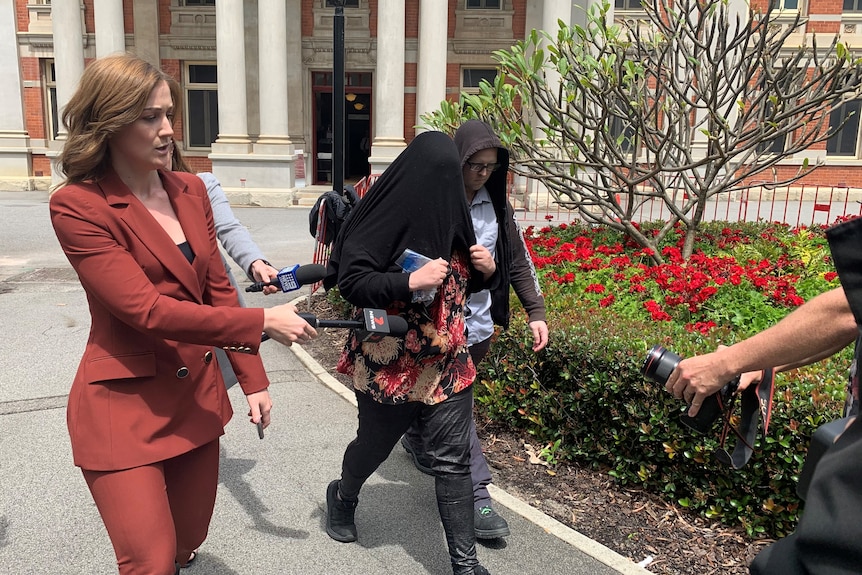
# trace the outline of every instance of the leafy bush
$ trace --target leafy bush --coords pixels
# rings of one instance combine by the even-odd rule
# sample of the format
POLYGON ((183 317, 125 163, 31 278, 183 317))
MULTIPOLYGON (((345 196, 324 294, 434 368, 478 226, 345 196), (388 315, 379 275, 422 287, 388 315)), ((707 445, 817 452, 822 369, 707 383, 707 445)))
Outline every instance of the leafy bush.
POLYGON ((713 435, 697 436, 677 420, 682 404, 643 376, 641 370, 647 351, 656 343, 685 356, 712 351, 721 343, 730 344, 770 326, 807 299, 838 285, 821 228, 791 229, 781 224, 705 225, 696 252, 687 263, 677 257, 673 243, 662 247, 667 265, 647 267, 644 251, 610 230, 573 224, 525 231, 545 292, 552 335, 548 349, 536 355, 531 349, 531 335, 524 317, 518 314, 508 332, 498 334, 488 360, 481 365, 475 392, 480 409, 489 417, 535 436, 538 442, 553 449, 554 460, 574 460, 606 471, 622 484, 638 484, 702 515, 744 527, 751 536, 781 536, 793 530, 801 507, 794 490, 810 437, 817 426, 839 416, 851 357, 850 349, 821 363, 778 375, 772 421, 767 438, 759 437, 754 456, 742 470, 734 471, 715 460, 720 424, 713 435))
MULTIPOLYGON (((524 313, 515 312, 510 329, 498 334, 487 358, 479 367, 474 393, 480 410, 490 418, 535 437, 548 461, 573 461, 605 471, 621 484, 637 485, 704 516, 744 528, 751 537, 781 537, 794 529, 801 507, 795 487, 813 430, 840 415, 852 353, 849 348, 825 361, 777 376, 772 420, 767 437, 758 436, 753 457, 742 470, 734 471, 715 459, 721 425, 717 421, 714 434, 697 435, 678 421, 684 405, 642 375, 642 364, 650 347, 658 343, 684 357, 711 351, 721 344, 731 344, 774 324, 804 301, 839 285, 821 227, 792 229, 782 224, 756 223, 704 223, 694 255, 686 262, 678 257, 682 231, 662 247, 667 264, 649 266, 649 253, 612 230, 575 224, 524 230, 545 294, 551 336, 548 348, 536 355, 524 313)), ((352 308, 332 289, 326 296, 346 317, 352 308)), ((649 234, 661 224, 647 223, 641 227, 649 234)), ((513 297, 512 310, 520 309, 513 297)))

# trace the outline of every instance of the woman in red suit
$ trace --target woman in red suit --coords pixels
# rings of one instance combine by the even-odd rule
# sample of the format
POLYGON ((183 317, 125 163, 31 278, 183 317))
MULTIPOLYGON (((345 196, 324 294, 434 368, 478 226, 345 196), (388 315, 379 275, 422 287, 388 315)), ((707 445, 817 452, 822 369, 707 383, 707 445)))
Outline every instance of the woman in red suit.
POLYGON ((262 331, 283 344, 306 341, 317 335, 289 303, 271 308, 242 308, 226 276, 216 242, 210 205, 203 183, 196 175, 170 171, 174 112, 179 93, 177 83, 154 66, 134 56, 122 55, 98 59, 87 67, 62 116, 69 135, 59 159, 65 182, 50 198, 51 220, 59 241, 86 292, 92 317, 89 338, 69 395, 67 418, 75 464, 80 467, 111 538, 121 574, 172 575, 189 562, 207 534, 218 483, 219 439, 233 412, 211 347, 225 348, 247 399, 251 422, 269 425, 271 406, 267 376, 258 353, 262 331))

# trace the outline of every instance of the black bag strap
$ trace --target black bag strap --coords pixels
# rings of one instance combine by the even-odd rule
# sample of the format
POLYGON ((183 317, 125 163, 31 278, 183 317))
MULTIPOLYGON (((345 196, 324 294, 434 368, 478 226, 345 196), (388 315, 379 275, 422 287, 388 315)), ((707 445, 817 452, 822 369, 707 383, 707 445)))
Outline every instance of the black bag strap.
POLYGON ((723 412, 724 427, 721 436, 721 446, 716 453, 716 457, 723 463, 731 465, 735 469, 740 469, 747 463, 753 454, 758 425, 762 421, 763 437, 767 434, 771 418, 772 404, 774 392, 774 370, 770 368, 763 371, 760 381, 755 385, 750 385, 741 392, 741 414, 739 426, 733 429, 730 423, 731 408, 723 412), (728 453, 724 447, 725 440, 731 430, 738 438, 732 452, 728 453))

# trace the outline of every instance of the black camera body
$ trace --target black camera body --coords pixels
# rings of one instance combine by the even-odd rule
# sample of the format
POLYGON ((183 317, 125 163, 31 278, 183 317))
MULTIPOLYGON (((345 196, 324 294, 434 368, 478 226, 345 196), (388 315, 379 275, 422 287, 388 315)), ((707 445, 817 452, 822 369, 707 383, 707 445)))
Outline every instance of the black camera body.
MULTIPOLYGON (((680 417, 681 422, 690 428, 700 433, 705 434, 709 432, 735 392, 739 382, 738 377, 725 385, 722 389, 706 398, 696 416, 692 417, 687 414, 688 408, 680 417)), ((659 345, 655 345, 649 352, 642 366, 642 372, 648 378, 663 385, 667 382, 670 375, 683 358, 659 345)))

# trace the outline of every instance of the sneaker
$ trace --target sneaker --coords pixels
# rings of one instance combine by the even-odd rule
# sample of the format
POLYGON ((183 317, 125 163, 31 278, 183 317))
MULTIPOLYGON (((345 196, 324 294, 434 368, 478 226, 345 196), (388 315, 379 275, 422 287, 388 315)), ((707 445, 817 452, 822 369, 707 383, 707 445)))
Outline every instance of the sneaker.
POLYGON ((422 473, 433 476, 434 474, 433 470, 421 460, 419 455, 414 450, 406 435, 401 436, 401 444, 407 452, 412 458, 415 467, 422 473))
POLYGON ((354 520, 354 515, 358 500, 352 501, 346 501, 338 498, 339 480, 334 480, 328 486, 326 496, 327 505, 326 522, 326 531, 329 536, 337 541, 347 543, 357 541, 357 532, 354 520))
POLYGON ((489 506, 484 506, 475 510, 474 521, 475 535, 477 539, 492 539, 509 536, 510 530, 507 521, 499 515, 489 506))

